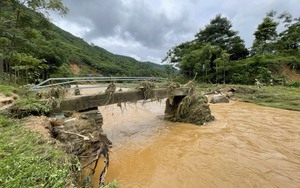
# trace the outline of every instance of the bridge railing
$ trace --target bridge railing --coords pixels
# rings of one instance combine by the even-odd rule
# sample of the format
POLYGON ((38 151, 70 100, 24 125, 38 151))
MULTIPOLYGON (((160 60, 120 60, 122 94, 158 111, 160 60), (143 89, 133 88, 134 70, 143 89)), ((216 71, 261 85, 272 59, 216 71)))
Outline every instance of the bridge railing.
POLYGON ((63 78, 50 78, 32 87, 31 90, 35 91, 36 90, 47 89, 56 86, 61 86, 65 88, 66 90, 83 89, 95 88, 104 87, 103 83, 115 82, 116 84, 117 85, 122 83, 122 86, 129 86, 138 85, 138 82, 143 81, 154 81, 160 83, 164 82, 167 80, 165 78, 159 77, 67 77, 63 78), (80 87, 69 87, 72 85, 79 85, 79 86, 80 87), (97 83, 102 83, 102 85, 98 85, 96 86, 97 83), (85 84, 85 86, 80 86, 80 85, 82 85, 85 84))

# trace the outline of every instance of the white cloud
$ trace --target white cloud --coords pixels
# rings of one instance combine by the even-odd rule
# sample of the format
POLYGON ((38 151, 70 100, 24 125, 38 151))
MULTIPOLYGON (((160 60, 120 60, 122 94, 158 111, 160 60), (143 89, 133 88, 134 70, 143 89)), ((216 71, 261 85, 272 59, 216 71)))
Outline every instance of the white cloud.
POLYGON ((68 31, 74 35, 78 37, 83 38, 85 35, 91 31, 91 28, 87 26, 83 25, 80 25, 79 23, 67 21, 60 18, 56 18, 56 20, 52 22, 62 29, 68 31))
POLYGON ((126 40, 119 36, 108 36, 110 37, 102 38, 104 37, 91 40, 91 42, 105 48, 111 49, 118 48, 126 48, 137 49, 143 47, 141 44, 136 41, 135 41, 130 37, 132 39, 126 40))
POLYGON ((250 1, 234 0, 215 0, 211 1, 197 0, 150 0, 91 0, 87 1, 71 0, 63 0, 66 6, 70 8, 70 12, 66 17, 62 18, 54 17, 55 23, 60 27, 86 40, 117 54, 128 55, 140 60, 148 61, 150 60, 159 63, 166 53, 172 47, 188 40, 192 40, 195 34, 208 23, 216 15, 220 13, 232 21, 233 27, 246 42, 247 46, 250 47, 253 40, 253 34, 267 12, 271 10, 275 10, 279 12, 288 11, 295 17, 299 17, 299 8, 300 0, 254 0, 250 1))

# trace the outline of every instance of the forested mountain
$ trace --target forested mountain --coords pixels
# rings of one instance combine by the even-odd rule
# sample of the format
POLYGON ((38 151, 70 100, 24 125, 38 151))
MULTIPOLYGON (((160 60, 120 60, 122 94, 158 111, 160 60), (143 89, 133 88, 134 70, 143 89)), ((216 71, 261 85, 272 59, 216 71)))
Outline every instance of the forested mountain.
POLYGON ((39 79, 45 79, 49 77, 78 76, 88 74, 111 76, 165 76, 164 67, 153 63, 147 62, 143 63, 129 57, 113 54, 102 48, 94 45, 90 45, 82 39, 74 36, 50 23, 45 15, 35 10, 53 10, 63 15, 68 11, 59 0, 43 1, 31 1, 27 0, 23 1, 13 0, 0 0, 0 73, 5 73, 11 77, 14 77, 17 82, 29 83, 39 79))
POLYGON ((238 36, 238 32, 233 30, 231 22, 225 17, 218 15, 196 34, 194 40, 185 42, 179 45, 174 47, 168 51, 164 61, 176 66, 180 69, 182 74, 191 78, 197 74, 197 80, 212 83, 228 83, 251 84, 258 80, 266 84, 282 84, 288 81, 296 81, 300 84, 300 76, 291 78, 291 72, 295 75, 299 75, 300 67, 300 18, 293 18, 289 13, 285 12, 277 16, 276 11, 270 11, 258 26, 256 31, 253 31, 255 38, 251 49, 246 49, 243 40, 238 36), (284 30, 280 32, 277 31, 280 24, 283 25, 284 30))

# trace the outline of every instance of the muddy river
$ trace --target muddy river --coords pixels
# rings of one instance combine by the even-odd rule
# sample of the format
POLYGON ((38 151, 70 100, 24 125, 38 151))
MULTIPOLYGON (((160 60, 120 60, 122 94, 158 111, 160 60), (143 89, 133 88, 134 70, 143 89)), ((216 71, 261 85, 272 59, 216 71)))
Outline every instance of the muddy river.
MULTIPOLYGON (((191 124, 167 122, 163 119, 165 103, 154 102, 143 104, 128 104, 121 109, 115 105, 99 108, 104 118, 103 130, 114 144, 110 154, 110 166, 106 178, 106 182, 116 179, 121 187, 151 187, 156 188, 161 187, 184 188, 209 187, 300 187, 300 112, 290 111, 271 108, 236 101, 232 101, 228 104, 210 104, 212 114, 216 117, 215 121, 208 123, 204 126, 196 126, 191 124)), ((93 180, 93 185, 98 185, 98 177, 101 169, 99 168, 93 180)))

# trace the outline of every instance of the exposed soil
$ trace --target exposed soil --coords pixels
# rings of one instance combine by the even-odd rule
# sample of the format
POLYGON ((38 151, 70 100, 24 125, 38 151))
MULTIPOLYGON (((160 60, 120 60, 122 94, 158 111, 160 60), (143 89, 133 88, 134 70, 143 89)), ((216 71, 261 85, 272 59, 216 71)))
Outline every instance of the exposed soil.
POLYGON ((295 70, 293 70, 287 66, 285 65, 286 66, 282 66, 282 74, 286 76, 287 77, 287 81, 300 81, 300 73, 295 70))
POLYGON ((17 99, 17 96, 13 96, 7 97, 1 94, 0 95, 0 109, 2 107, 10 104, 17 99))
POLYGON ((70 66, 72 73, 76 75, 80 75, 80 69, 77 64, 70 64, 70 66))
POLYGON ((23 126, 24 128, 33 132, 37 132, 43 135, 46 140, 48 140, 52 139, 52 137, 49 131, 50 124, 51 118, 49 118, 45 116, 31 116, 24 119, 23 126))

